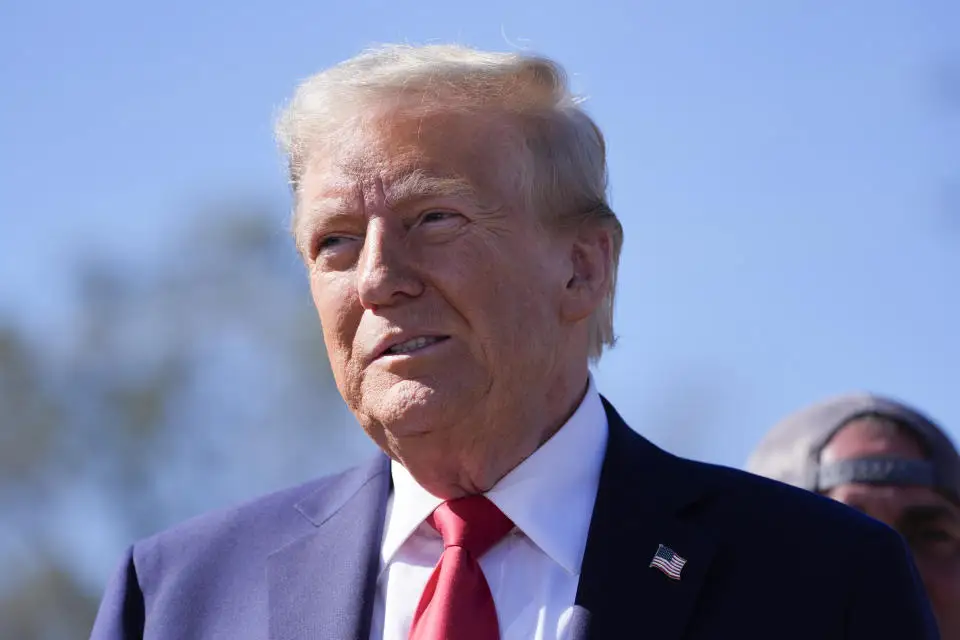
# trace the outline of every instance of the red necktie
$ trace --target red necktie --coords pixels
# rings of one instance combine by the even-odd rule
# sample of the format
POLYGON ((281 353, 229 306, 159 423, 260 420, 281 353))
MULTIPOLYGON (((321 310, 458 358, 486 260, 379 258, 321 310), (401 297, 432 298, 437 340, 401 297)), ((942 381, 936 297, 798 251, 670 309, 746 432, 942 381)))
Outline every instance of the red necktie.
POLYGON ((423 592, 413 619, 409 640, 500 640, 496 609, 489 587, 477 560, 512 529, 513 523, 487 498, 477 495, 444 502, 428 517, 427 522, 442 534, 444 551, 423 592))

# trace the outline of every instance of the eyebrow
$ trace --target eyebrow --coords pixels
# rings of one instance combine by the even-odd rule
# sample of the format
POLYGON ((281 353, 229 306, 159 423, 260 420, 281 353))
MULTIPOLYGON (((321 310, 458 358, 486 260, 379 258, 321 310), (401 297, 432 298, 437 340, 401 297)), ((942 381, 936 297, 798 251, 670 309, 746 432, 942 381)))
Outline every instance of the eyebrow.
POLYGON ((327 220, 334 220, 350 217, 356 215, 356 205, 348 202, 344 199, 332 197, 318 199, 305 206, 302 210, 298 209, 296 218, 301 219, 306 216, 313 220, 320 218, 327 220))
POLYGON ((423 169, 418 169, 398 177, 387 186, 385 195, 386 205, 393 210, 404 205, 431 198, 444 197, 453 197, 466 199, 473 205, 480 207, 482 199, 478 190, 470 180, 458 175, 438 175, 423 169))
POLYGON ((326 224, 334 223, 339 219, 352 219, 355 207, 338 198, 323 198, 308 205, 305 210, 295 208, 291 222, 291 231, 294 238, 296 249, 302 256, 306 256, 309 250, 309 245, 317 229, 326 224))
MULTIPOLYGON (((421 168, 392 179, 385 190, 385 204, 392 209, 426 199, 441 197, 455 197, 464 198, 480 208, 482 199, 478 189, 466 178, 456 175, 437 175, 421 168)), ((306 206, 302 213, 298 212, 296 218, 306 215, 314 217, 319 214, 329 218, 345 217, 355 213, 356 205, 341 195, 329 195, 318 198, 306 206)))
POLYGON ((925 504, 905 507, 898 519, 899 523, 923 524, 945 519, 956 521, 960 520, 960 515, 956 510, 952 509, 945 505, 937 504, 925 504))

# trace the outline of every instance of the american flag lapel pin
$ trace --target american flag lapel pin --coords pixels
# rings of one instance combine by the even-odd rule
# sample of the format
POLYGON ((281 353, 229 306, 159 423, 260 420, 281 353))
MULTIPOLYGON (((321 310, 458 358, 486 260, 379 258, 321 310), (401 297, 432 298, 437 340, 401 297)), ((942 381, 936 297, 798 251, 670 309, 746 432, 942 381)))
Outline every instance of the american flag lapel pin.
POLYGON ((649 567, 658 569, 667 576, 674 580, 680 580, 682 570, 687 561, 686 559, 680 556, 669 547, 659 543, 659 546, 649 566, 649 567))

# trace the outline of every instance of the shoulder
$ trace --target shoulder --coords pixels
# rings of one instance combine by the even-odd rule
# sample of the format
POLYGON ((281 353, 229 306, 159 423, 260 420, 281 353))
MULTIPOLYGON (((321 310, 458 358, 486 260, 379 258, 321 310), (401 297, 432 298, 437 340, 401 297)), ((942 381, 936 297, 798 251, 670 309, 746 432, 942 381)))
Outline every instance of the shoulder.
POLYGON ((840 503, 805 490, 734 468, 682 458, 663 450, 629 427, 610 404, 605 402, 609 427, 609 439, 606 465, 620 483, 624 481, 648 486, 634 492, 635 497, 646 497, 672 512, 680 511, 681 518, 699 521, 718 538, 732 541, 749 540, 761 545, 768 543, 781 546, 802 541, 808 547, 820 545, 831 547, 857 544, 859 538, 872 533, 899 541, 899 536, 886 526, 840 503))
MULTIPOLYGON (((731 584, 743 584, 751 578, 765 576, 764 584, 781 598, 791 593, 798 597, 814 594, 821 603, 818 613, 836 619, 849 638, 890 637, 937 638, 933 616, 909 550, 901 535, 884 524, 838 502, 801 489, 738 470, 678 459, 677 465, 716 490, 693 508, 691 516, 709 524, 710 532, 723 540, 726 556, 720 562, 739 579, 731 579, 731 584)), ((772 610, 778 602, 768 604, 772 610)))
POLYGON ((701 498, 691 506, 691 511, 714 521, 715 526, 735 532, 748 529, 754 534, 765 534, 778 541, 802 540, 807 545, 830 547, 860 545, 865 537, 899 541, 899 536, 885 525, 847 506, 817 494, 743 471, 727 467, 673 457, 680 473, 703 488, 701 498))
POLYGON ((135 548, 142 550, 166 546, 178 547, 187 543, 197 544, 206 539, 259 530, 265 522, 273 522, 279 524, 296 519, 298 515, 294 506, 308 496, 322 490, 327 485, 335 481, 338 476, 328 476, 253 498, 240 503, 203 513, 142 539, 135 544, 135 548))
POLYGON ((133 546, 133 558, 137 573, 141 576, 168 574, 187 566, 208 566, 232 563, 237 559, 263 558, 321 524, 323 519, 362 486, 381 473, 386 466, 379 457, 361 466, 268 494, 236 505, 202 514, 136 542, 133 546))
MULTIPOLYGON (((682 517, 689 522, 695 522, 717 542, 722 556, 721 563, 731 571, 746 576, 767 575, 768 584, 779 584, 788 592, 813 591, 832 594, 841 602, 848 602, 871 581, 886 582, 893 573, 908 576, 914 569, 906 543, 898 533, 883 523, 841 503, 805 490, 735 469, 677 458, 676 463, 684 475, 704 488, 699 500, 690 503, 682 517)), ((891 586, 889 592, 907 596, 913 578, 891 586)))
POLYGON ((858 547, 863 536, 878 536, 899 543, 899 536, 886 526, 843 504, 802 489, 729 467, 682 458, 661 449, 627 426, 609 403, 607 409, 610 426, 607 465, 618 483, 627 482, 637 487, 623 494, 635 499, 646 499, 660 504, 660 508, 677 514, 681 519, 699 523, 717 541, 737 545, 786 550, 792 547, 827 550, 858 547))

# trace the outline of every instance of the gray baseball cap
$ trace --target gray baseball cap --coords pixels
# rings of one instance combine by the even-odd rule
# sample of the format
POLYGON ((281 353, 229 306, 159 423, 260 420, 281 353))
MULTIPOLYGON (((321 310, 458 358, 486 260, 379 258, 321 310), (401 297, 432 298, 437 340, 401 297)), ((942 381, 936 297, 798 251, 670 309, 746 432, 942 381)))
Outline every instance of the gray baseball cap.
POLYGON ((937 490, 960 505, 960 456, 949 438, 935 422, 915 409, 895 400, 868 393, 858 393, 835 397, 800 410, 781 421, 765 436, 748 460, 748 471, 816 492, 823 492, 839 485, 853 482, 862 483, 927 486, 937 490), (822 450, 840 429, 852 420, 866 416, 880 416, 893 421, 913 434, 925 449, 927 459, 922 461, 888 457, 870 457, 821 464, 820 457, 822 450))

